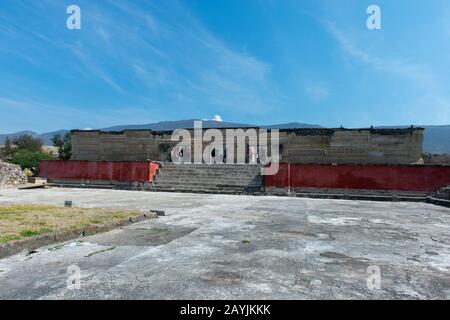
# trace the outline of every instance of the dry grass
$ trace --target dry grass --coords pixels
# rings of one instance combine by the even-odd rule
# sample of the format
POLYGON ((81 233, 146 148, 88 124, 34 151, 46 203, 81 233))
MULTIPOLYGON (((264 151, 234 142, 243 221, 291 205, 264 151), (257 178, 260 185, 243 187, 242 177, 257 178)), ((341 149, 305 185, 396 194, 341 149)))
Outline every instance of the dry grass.
POLYGON ((69 229, 74 229, 89 225, 110 223, 116 220, 139 215, 139 212, 124 211, 120 211, 109 209, 103 209, 69 208, 45 205, 0 205, 0 244, 33 236, 69 229))

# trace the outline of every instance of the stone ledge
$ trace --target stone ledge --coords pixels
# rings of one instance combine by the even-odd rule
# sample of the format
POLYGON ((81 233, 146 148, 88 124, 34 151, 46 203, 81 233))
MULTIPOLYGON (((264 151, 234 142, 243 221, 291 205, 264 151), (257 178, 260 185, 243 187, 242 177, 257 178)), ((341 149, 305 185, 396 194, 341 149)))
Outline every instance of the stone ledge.
POLYGON ((289 195, 287 188, 276 188, 274 189, 266 189, 265 195, 285 197, 297 197, 317 199, 325 199, 348 200, 374 201, 389 202, 418 202, 427 203, 444 207, 450 208, 450 200, 445 200, 436 198, 429 196, 410 196, 402 194, 395 194, 395 193, 383 195, 379 194, 372 194, 364 193, 366 194, 350 193, 328 193, 324 192, 320 193, 306 192, 291 192, 289 195))
POLYGON ((445 207, 450 208, 450 200, 439 199, 435 198, 428 197, 426 200, 426 203, 428 203, 436 205, 445 207))

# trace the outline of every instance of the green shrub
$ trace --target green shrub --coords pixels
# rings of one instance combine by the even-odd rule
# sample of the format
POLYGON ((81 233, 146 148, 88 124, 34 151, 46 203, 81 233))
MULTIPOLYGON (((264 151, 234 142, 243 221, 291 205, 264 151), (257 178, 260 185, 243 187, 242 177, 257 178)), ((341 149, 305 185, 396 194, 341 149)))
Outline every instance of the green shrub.
POLYGON ((20 150, 15 153, 12 160, 13 163, 19 165, 22 169, 26 169, 27 168, 31 170, 36 173, 38 168, 39 162, 41 160, 52 160, 56 159, 50 154, 45 152, 35 152, 27 150, 20 150))

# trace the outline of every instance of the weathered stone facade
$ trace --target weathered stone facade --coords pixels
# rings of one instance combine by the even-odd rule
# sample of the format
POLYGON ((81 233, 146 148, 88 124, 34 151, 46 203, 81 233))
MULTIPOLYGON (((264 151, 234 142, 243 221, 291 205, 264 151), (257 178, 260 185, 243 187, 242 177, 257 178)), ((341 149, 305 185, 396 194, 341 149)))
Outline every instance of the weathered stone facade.
MULTIPOLYGON (((375 164, 423 164, 422 154, 423 128, 393 129, 315 129, 285 129, 279 130, 280 154, 280 162, 302 163, 375 164)), ((178 141, 171 141, 172 132, 159 132, 148 130, 133 130, 118 132, 86 131, 73 130, 72 135, 72 160, 142 161, 147 160, 160 161, 169 160, 168 155, 172 147, 176 145, 178 141)), ((225 129, 220 129, 226 137, 225 129)), ((194 150, 194 145, 197 141, 192 143, 192 150, 194 150)), ((203 142, 204 149, 208 142, 203 142)))

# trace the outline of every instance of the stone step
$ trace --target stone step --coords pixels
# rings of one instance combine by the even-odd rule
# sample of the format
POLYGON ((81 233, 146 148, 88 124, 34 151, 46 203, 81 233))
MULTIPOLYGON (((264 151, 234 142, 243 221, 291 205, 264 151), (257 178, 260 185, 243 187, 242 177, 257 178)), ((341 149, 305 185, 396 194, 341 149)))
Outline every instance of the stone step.
POLYGON ((181 186, 192 187, 190 186, 199 187, 231 187, 229 188, 236 187, 240 188, 253 187, 261 187, 261 184, 254 183, 244 184, 240 184, 220 183, 201 183, 193 182, 188 184, 184 183, 164 182, 160 183, 156 183, 152 186, 163 186, 168 187, 177 186, 181 186))
POLYGON ((196 173, 188 174, 176 174, 160 173, 155 176, 157 177, 161 177, 174 178, 178 177, 182 178, 197 177, 206 179, 219 178, 230 179, 235 177, 236 178, 247 179, 262 176, 254 174, 252 175, 224 174, 214 174, 210 173, 206 174, 200 174, 196 173))
POLYGON ((249 179, 195 179, 179 179, 177 178, 165 179, 158 178, 153 181, 156 183, 169 182, 180 183, 184 183, 188 184, 192 182, 203 183, 212 183, 233 184, 239 184, 258 183, 262 183, 262 180, 257 178, 249 179))
POLYGON ((243 182, 255 180, 262 181, 262 177, 260 176, 240 177, 242 176, 202 176, 196 175, 186 176, 167 175, 163 176, 157 176, 155 177, 155 181, 173 180, 178 181, 184 181, 188 182, 193 180, 192 179, 194 176, 196 180, 201 181, 239 181, 243 182))
POLYGON ((155 177, 155 180, 180 180, 189 181, 194 177, 199 180, 221 180, 242 181, 246 181, 256 179, 262 180, 261 176, 254 175, 250 176, 227 176, 205 175, 169 175, 163 174, 155 177))
POLYGON ((176 172, 197 173, 205 173, 212 172, 226 174, 234 173, 253 174, 259 174, 261 170, 231 170, 213 169, 209 169, 205 170, 201 169, 178 169, 172 168, 174 169, 159 169, 159 172, 176 172))
POLYGON ((168 188, 201 188, 205 187, 206 188, 230 188, 239 189, 254 188, 258 188, 261 186, 256 184, 252 185, 235 185, 219 184, 215 184, 207 185, 200 183, 193 183, 188 185, 186 184, 154 184, 149 187, 153 188, 157 188, 161 187, 168 188))
POLYGON ((163 169, 158 171, 160 172, 158 173, 177 174, 205 174, 224 175, 228 174, 229 175, 233 174, 242 175, 256 175, 260 174, 260 173, 259 169, 258 171, 230 170, 219 170, 221 169, 216 170, 212 169, 204 170, 190 170, 176 169, 167 170, 163 169))
POLYGON ((250 179, 256 177, 260 177, 260 175, 255 174, 243 175, 215 174, 195 174, 197 173, 189 174, 172 174, 162 173, 161 171, 161 173, 157 175, 157 177, 166 178, 175 178, 179 177, 180 179, 193 177, 193 176, 205 179, 221 178, 234 179, 250 179))
POLYGON ((249 170, 258 169, 262 167, 258 165, 217 165, 219 164, 213 165, 204 164, 202 165, 187 165, 183 164, 177 165, 173 164, 171 165, 161 165, 160 167, 168 169, 173 168, 179 168, 200 169, 206 169, 211 168, 215 169, 234 170, 238 170, 242 169, 249 170))
POLYGON ((177 172, 171 173, 165 172, 161 172, 157 175, 163 177, 190 177, 196 175, 194 176, 203 177, 238 177, 247 178, 260 176, 257 174, 229 174, 227 173, 223 174, 210 172, 206 173, 195 173, 197 172, 191 173, 177 172))
POLYGON ((234 174, 253 175, 257 175, 261 173, 261 171, 259 170, 243 170, 245 169, 239 170, 227 170, 210 168, 208 169, 193 169, 173 168, 169 169, 161 168, 157 171, 160 173, 176 173, 197 174, 234 174))
POLYGON ((193 192, 222 193, 238 193, 261 192, 263 184, 263 179, 261 175, 261 166, 244 164, 225 165, 189 164, 178 165, 168 163, 163 165, 159 168, 153 184, 150 189, 156 191, 170 191, 193 192))
POLYGON ((193 177, 195 177, 199 179, 205 179, 209 180, 214 179, 219 179, 240 180, 245 180, 257 178, 262 178, 262 176, 260 175, 214 175, 210 174, 206 175, 196 174, 179 174, 181 175, 173 174, 166 174, 163 173, 156 175, 155 178, 168 179, 189 179, 193 177))
POLYGON ((167 168, 174 167, 182 167, 203 168, 213 168, 217 167, 226 168, 259 168, 262 166, 258 164, 183 164, 165 163, 161 163, 161 167, 167 168))
POLYGON ((177 192, 200 193, 208 193, 231 194, 246 194, 251 193, 255 194, 257 193, 261 193, 261 190, 257 188, 252 188, 248 189, 242 188, 204 188, 206 187, 199 188, 177 187, 159 187, 155 186, 146 190, 152 191, 171 192, 177 192))
POLYGON ((178 166, 174 167, 168 167, 170 168, 164 167, 159 167, 159 169, 163 169, 167 171, 174 170, 182 170, 201 171, 205 171, 209 170, 218 171, 226 171, 230 172, 235 171, 246 171, 257 172, 261 171, 261 167, 249 167, 251 168, 235 167, 230 168, 228 167, 207 167, 203 168, 195 167, 191 167, 178 166))
POLYGON ((173 166, 169 167, 161 166, 158 168, 162 168, 166 170, 210 170, 237 171, 241 170, 246 171, 260 171, 261 167, 253 166, 246 168, 242 166, 209 166, 205 165, 204 167, 192 166, 186 166, 180 165, 178 166, 173 166))
POLYGON ((60 182, 56 183, 50 183, 46 185, 51 187, 53 186, 63 188, 83 188, 102 189, 112 189, 112 190, 120 188, 131 188, 129 187, 119 186, 115 185, 95 184, 90 184, 70 183, 65 183, 60 182))

